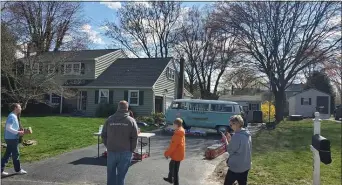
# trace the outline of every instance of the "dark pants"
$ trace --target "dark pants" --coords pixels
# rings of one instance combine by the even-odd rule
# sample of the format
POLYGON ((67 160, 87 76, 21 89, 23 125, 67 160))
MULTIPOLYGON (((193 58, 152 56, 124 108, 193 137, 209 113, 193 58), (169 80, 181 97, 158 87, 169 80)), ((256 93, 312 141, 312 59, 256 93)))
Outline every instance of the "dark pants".
POLYGON ((173 180, 174 184, 175 185, 179 185, 179 179, 178 172, 179 174, 180 161, 177 161, 171 160, 169 164, 169 170, 168 179, 173 180))
POLYGON ((233 172, 230 170, 228 170, 228 171, 225 178, 224 185, 233 185, 235 181, 237 181, 239 185, 247 185, 247 181, 248 173, 249 170, 246 171, 241 173, 237 173, 233 172))
POLYGON ((15 172, 19 172, 21 169, 19 158, 20 154, 19 153, 19 140, 17 139, 7 139, 9 140, 5 140, 5 141, 7 145, 6 150, 3 157, 2 156, 1 163, 1 172, 3 172, 5 167, 8 162, 12 154, 12 158, 15 172))

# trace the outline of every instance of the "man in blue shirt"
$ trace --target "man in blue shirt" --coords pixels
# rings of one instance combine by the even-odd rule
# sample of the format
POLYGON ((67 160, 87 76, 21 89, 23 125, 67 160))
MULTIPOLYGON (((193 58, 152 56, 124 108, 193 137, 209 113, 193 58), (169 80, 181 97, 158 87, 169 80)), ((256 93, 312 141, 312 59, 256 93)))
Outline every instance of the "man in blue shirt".
POLYGON ((5 154, 4 155, 1 160, 1 175, 4 176, 8 175, 8 173, 3 171, 10 158, 12 154, 12 157, 15 172, 18 174, 26 174, 27 172, 22 169, 21 168, 19 158, 19 136, 23 136, 24 135, 24 131, 20 130, 20 124, 19 126, 18 116, 21 112, 21 108, 20 104, 16 103, 10 106, 12 111, 9 115, 6 121, 4 134, 4 138, 7 145, 5 154))

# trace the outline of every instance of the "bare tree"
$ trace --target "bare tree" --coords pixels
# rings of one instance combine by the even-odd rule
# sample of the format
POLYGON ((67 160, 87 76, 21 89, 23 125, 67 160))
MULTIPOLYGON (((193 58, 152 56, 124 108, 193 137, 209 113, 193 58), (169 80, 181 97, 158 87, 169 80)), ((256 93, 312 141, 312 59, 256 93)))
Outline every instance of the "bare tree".
POLYGON ((179 55, 184 55, 187 61, 186 70, 189 79, 190 87, 190 91, 192 91, 194 84, 198 84, 200 89, 202 98, 211 99, 218 99, 218 89, 221 78, 227 68, 235 58, 237 52, 235 42, 235 37, 230 34, 217 32, 208 25, 208 21, 210 21, 211 10, 201 9, 193 7, 184 18, 183 23, 177 31, 177 43, 175 49, 179 55))
MULTIPOLYGON (((81 3, 77 2, 57 2, 53 1, 49 2, 41 2, 37 1, 35 2, 7 2, 7 6, 6 10, 3 14, 3 20, 12 23, 9 25, 13 32, 17 34, 18 42, 22 44, 28 44, 31 48, 27 51, 34 49, 37 53, 37 54, 50 51, 58 51, 64 43, 65 38, 67 35, 72 36, 78 36, 82 35, 80 31, 81 25, 85 22, 80 14, 82 9, 81 3)), ((29 56, 28 52, 26 56, 29 56)))
POLYGON ((256 71, 248 68, 249 67, 243 66, 239 66, 241 67, 235 68, 233 69, 224 76, 224 85, 227 85, 224 87, 233 86, 237 89, 241 90, 242 91, 248 88, 252 88, 257 87, 260 85, 260 81, 258 80, 262 77, 258 76, 258 75, 256 71))
POLYGON ((324 69, 334 86, 336 87, 340 100, 342 100, 342 57, 340 53, 339 56, 336 57, 329 61, 326 61, 324 64, 324 69))
MULTIPOLYGON (((27 104, 30 100, 36 100, 37 102, 41 102, 46 103, 44 97, 45 94, 50 93, 61 94, 61 85, 56 81, 56 77, 61 73, 58 73, 58 69, 60 66, 60 60, 56 61, 52 59, 47 65, 41 62, 37 62, 41 60, 38 55, 36 55, 19 60, 17 60, 15 56, 18 47, 15 35, 10 32, 8 28, 4 25, 2 25, 1 36, 1 49, 2 53, 1 62, 1 68, 2 86, 1 90, 2 98, 8 101, 22 102, 22 108, 25 109, 27 104)), ((67 89, 64 93, 67 98, 71 93, 67 89)))
POLYGON ((63 92, 63 97, 68 97, 74 94, 71 90, 67 89, 62 90, 62 84, 58 77, 61 73, 61 65, 68 57, 72 57, 73 52, 58 58, 53 57, 60 49, 71 50, 77 50, 81 48, 87 48, 86 44, 82 45, 80 41, 86 41, 85 36, 74 30, 80 30, 80 23, 82 22, 79 16, 80 10, 80 3, 58 2, 6 2, 6 6, 2 6, 2 10, 1 51, 1 66, 2 86, 1 91, 3 100, 21 102, 24 110, 28 102, 32 100, 40 102, 46 103, 45 94, 53 93, 59 95, 63 92), (52 56, 48 61, 44 61, 45 53, 53 50, 52 56), (27 56, 19 60, 17 58, 18 53, 23 53, 27 56))
POLYGON ((249 65, 268 76, 272 83, 272 91, 275 96, 276 102, 276 121, 283 121, 284 111, 285 90, 294 77, 305 68, 312 64, 315 64, 324 59, 330 58, 334 50, 336 50, 341 41, 341 37, 335 39, 334 33, 341 31, 340 18, 341 18, 340 3, 332 2, 228 2, 217 4, 217 10, 214 16, 215 20, 212 24, 226 32, 234 34, 238 37, 238 41, 247 60, 249 60, 249 65), (314 53, 316 57, 311 57, 314 53), (339 19, 339 22, 333 20, 339 19))
POLYGON ((168 1, 163 1, 157 2, 148 2, 144 4, 133 2, 128 2, 124 3, 123 7, 118 11, 117 16, 119 19, 119 23, 116 23, 116 20, 106 21, 105 25, 107 29, 106 34, 118 46, 122 46, 137 57, 140 57, 144 55, 150 58, 155 57, 168 57, 170 54, 170 49, 175 38, 174 29, 176 28, 181 12, 180 2, 168 1))

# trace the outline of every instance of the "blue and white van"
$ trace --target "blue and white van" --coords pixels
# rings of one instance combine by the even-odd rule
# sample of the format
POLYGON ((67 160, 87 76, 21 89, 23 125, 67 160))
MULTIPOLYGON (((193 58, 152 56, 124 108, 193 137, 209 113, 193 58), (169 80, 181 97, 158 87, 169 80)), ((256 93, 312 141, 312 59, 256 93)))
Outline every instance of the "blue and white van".
POLYGON ((202 128, 215 129, 219 132, 231 131, 229 127, 229 120, 231 116, 241 114, 242 112, 242 107, 238 103, 229 101, 213 100, 191 99, 175 99, 167 110, 165 115, 167 124, 172 124, 176 118, 182 118, 184 122, 183 125, 185 129, 189 129, 192 127, 198 127, 202 128))

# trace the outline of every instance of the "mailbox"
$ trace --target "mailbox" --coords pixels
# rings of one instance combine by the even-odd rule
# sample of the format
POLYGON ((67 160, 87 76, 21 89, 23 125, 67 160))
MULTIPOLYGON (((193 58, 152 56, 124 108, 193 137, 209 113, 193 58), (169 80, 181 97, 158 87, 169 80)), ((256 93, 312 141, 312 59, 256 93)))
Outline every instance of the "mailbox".
POLYGON ((327 139, 318 134, 316 134, 312 136, 312 145, 315 149, 319 151, 320 159, 322 163, 326 164, 330 164, 332 161, 331 156, 330 145, 330 141, 327 139))

